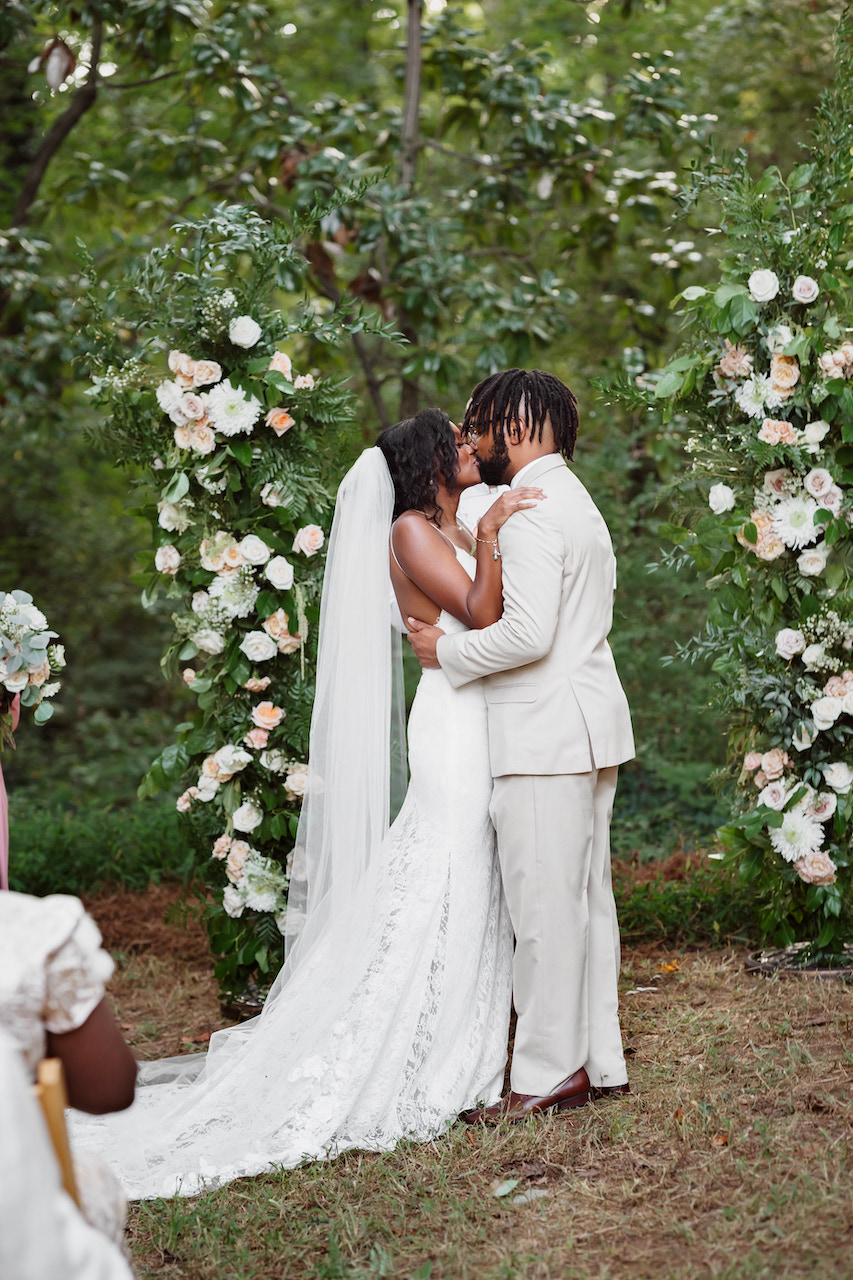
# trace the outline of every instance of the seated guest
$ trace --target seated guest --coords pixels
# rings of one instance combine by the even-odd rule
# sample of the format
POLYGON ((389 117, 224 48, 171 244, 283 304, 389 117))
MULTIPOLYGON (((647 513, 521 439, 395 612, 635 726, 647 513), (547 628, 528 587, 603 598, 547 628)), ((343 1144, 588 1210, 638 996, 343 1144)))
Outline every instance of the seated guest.
POLYGON ((41 1112, 32 1092, 20 1051, 10 1035, 0 1027, 0 1257, 0 1276, 15 1280, 133 1280, 133 1274, 119 1246, 89 1224, 62 1186, 59 1168, 41 1112))
MULTIPOLYGON (((101 947, 100 932, 77 898, 57 894, 42 899, 12 892, 0 893, 0 1027, 16 1046, 27 1074, 33 1080, 41 1057, 55 1057, 62 1060, 70 1106, 96 1114, 128 1108, 134 1097, 136 1064, 105 999, 104 984, 112 974, 113 961, 101 947)), ((74 1163, 82 1207, 89 1222, 122 1245, 127 1200, 111 1172, 88 1156, 74 1163)))

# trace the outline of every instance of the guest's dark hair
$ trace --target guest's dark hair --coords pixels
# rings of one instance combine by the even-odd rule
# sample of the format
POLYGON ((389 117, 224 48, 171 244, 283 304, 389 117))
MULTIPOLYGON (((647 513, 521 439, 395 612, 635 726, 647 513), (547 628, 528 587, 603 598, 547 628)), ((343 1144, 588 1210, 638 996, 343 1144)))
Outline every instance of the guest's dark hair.
POLYGON ((439 478, 443 478, 446 485, 452 487, 458 471, 457 443, 450 418, 439 408, 428 408, 384 430, 375 442, 385 456, 395 489, 394 520, 405 510, 420 509, 431 519, 441 511, 436 501, 439 478))
POLYGON ((482 432, 493 431, 496 426, 505 426, 515 440, 520 438, 521 426, 511 424, 523 416, 531 438, 536 434, 541 442, 545 420, 549 418, 552 426, 557 450, 568 460, 572 458, 579 425, 577 402, 571 390, 557 376, 538 370, 526 371, 518 367, 497 373, 482 381, 475 388, 465 413, 462 429, 463 439, 470 427, 482 432))

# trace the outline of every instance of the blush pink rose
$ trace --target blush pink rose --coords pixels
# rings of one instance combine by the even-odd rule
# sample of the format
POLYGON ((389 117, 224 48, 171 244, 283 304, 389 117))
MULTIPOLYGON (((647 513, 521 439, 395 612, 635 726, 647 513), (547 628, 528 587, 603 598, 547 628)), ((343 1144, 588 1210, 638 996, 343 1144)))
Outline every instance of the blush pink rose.
POLYGON ((211 856, 217 859, 224 859, 230 848, 233 842, 232 837, 226 834, 222 834, 215 842, 213 846, 211 856))
POLYGON ((760 767, 762 758, 760 753, 753 751, 747 754, 744 761, 744 768, 749 771, 754 771, 760 767))
POLYGON ((261 692, 267 689, 271 682, 271 678, 267 676, 261 678, 251 677, 244 683, 243 688, 251 692, 261 692))
POLYGON ((784 771, 787 761, 786 753, 780 748, 775 748, 763 754, 761 758, 761 768, 769 781, 774 781, 780 777, 784 771))
POLYGON ((269 737, 269 730, 256 727, 245 734, 243 740, 247 746, 257 750, 263 749, 267 745, 269 737))

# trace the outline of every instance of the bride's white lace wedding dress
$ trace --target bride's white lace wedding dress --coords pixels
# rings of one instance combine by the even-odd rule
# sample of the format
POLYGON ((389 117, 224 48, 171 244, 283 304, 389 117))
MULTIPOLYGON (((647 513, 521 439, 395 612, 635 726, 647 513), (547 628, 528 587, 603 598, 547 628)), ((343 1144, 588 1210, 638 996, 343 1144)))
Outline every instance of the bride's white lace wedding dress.
MULTIPOLYGON (((374 857, 348 912, 345 939, 322 932, 256 1020, 215 1034, 206 1055, 145 1066, 136 1102, 128 1112, 110 1117, 74 1116, 73 1141, 113 1162, 131 1198, 194 1193, 237 1177, 334 1155, 348 1149, 389 1150, 402 1138, 431 1139, 443 1133, 461 1109, 500 1096, 506 1053, 511 987, 512 934, 502 892, 488 807, 491 787, 484 695, 479 681, 454 691, 440 669, 423 672, 411 712, 408 733, 411 780, 402 809, 374 857)), ((444 612, 438 624, 448 633, 461 630, 462 624, 444 612)), ((473 574, 473 560, 460 551, 459 559, 473 574)))

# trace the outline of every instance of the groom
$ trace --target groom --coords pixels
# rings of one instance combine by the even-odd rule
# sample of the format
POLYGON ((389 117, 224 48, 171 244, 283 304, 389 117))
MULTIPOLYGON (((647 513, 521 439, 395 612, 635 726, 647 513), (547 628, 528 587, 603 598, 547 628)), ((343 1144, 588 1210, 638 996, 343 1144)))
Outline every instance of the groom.
POLYGON ((609 829, 619 765, 634 754, 629 709, 606 638, 611 627, 615 561, 607 526, 590 497, 566 464, 572 458, 579 422, 573 392, 552 374, 512 368, 478 384, 465 413, 462 435, 475 446, 485 484, 538 485, 546 495, 535 508, 516 513, 503 527, 493 553, 502 557, 504 610, 501 621, 483 630, 448 636, 439 629, 409 618, 410 640, 423 667, 440 667, 455 688, 484 676, 494 788, 490 812, 497 832, 503 883, 516 938, 512 986, 517 1020, 509 1094, 496 1105, 466 1114, 466 1120, 515 1120, 554 1107, 582 1106, 590 1096, 629 1092, 618 1017, 619 936, 611 884, 609 829))

